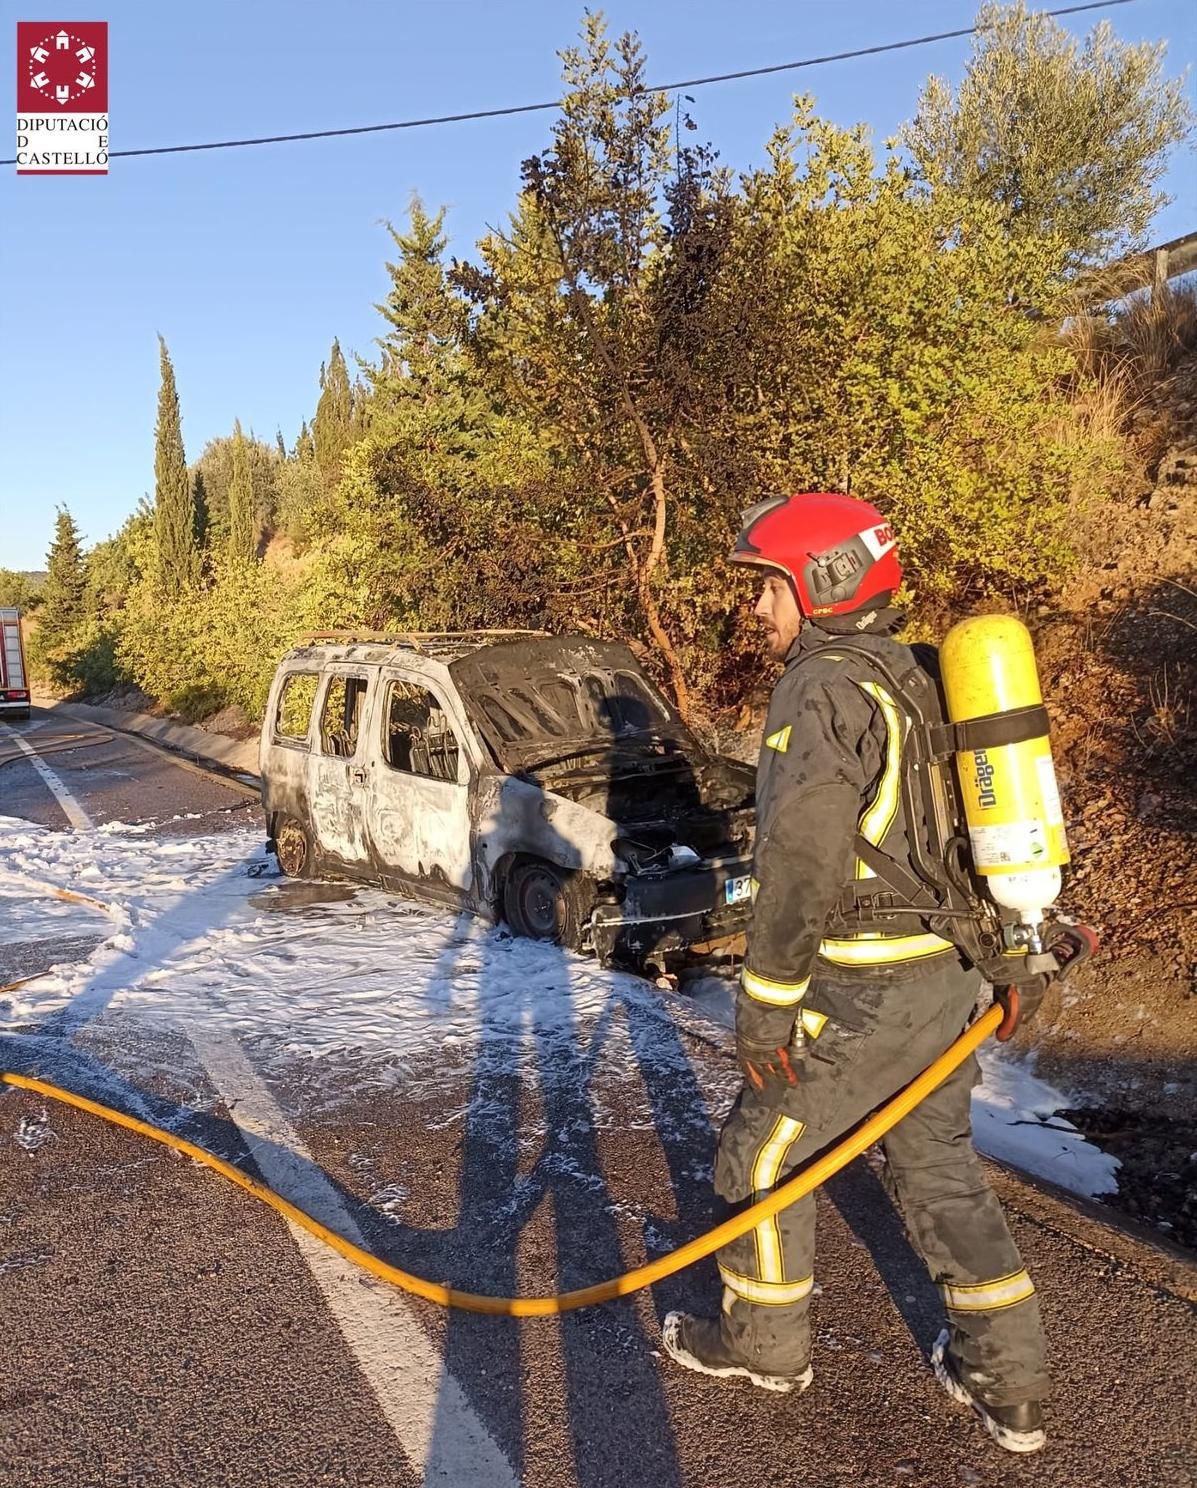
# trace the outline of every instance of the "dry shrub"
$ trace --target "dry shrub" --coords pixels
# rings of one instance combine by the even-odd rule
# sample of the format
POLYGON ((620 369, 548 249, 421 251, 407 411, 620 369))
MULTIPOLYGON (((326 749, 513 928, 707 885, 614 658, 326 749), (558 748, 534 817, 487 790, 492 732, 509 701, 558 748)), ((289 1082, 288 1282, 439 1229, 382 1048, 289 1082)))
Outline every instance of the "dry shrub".
POLYGON ((1060 337, 1073 353, 1081 377, 1102 387, 1112 408, 1121 396, 1125 401, 1124 415, 1132 411, 1134 393, 1146 388, 1173 369, 1184 356, 1197 347, 1197 285, 1190 281, 1164 285, 1149 292, 1123 276, 1129 272, 1116 265, 1085 281, 1083 292, 1087 304, 1068 317, 1060 337))
POLYGON ((1148 295, 1140 295, 1133 298, 1119 317, 1119 329, 1130 360, 1140 379, 1158 378, 1171 370, 1185 354, 1197 346, 1197 285, 1189 283, 1175 287, 1166 286, 1148 295))

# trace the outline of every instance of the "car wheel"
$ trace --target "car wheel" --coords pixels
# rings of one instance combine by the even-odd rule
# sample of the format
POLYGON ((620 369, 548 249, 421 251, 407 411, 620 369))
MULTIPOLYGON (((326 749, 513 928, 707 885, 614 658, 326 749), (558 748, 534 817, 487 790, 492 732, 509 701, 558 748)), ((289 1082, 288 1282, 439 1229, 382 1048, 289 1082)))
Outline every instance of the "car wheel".
POLYGON ((283 817, 276 826, 274 837, 277 860, 283 873, 290 878, 303 878, 311 875, 313 854, 309 834, 299 821, 291 817, 283 817))
POLYGON ((534 860, 519 863, 511 870, 504 885, 503 900, 504 916, 513 932, 526 938, 579 948, 587 904, 585 882, 568 871, 546 862, 534 860))

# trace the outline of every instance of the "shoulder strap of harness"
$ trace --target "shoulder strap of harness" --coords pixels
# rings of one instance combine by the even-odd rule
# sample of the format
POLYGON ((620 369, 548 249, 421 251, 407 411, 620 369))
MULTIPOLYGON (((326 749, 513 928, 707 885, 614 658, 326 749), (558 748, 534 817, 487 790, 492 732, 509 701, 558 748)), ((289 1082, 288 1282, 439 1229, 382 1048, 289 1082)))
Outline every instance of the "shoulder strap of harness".
MULTIPOLYGON (((857 833, 853 850, 876 876, 846 885, 837 912, 840 919, 880 926, 900 913, 917 913, 934 931, 958 946, 975 965, 990 962, 1000 952, 1001 927, 995 910, 979 897, 968 880, 961 813, 950 758, 957 748, 981 747, 945 721, 936 648, 923 645, 911 646, 915 661, 899 673, 870 648, 837 637, 834 642, 803 657, 802 661, 851 657, 879 678, 911 721, 901 772, 901 790, 907 825, 907 843, 914 871, 857 833)), ((1039 722, 1025 737, 1036 737, 1039 722)), ((1015 742, 1008 735, 1000 742, 1015 742)), ((1028 718, 1020 726, 1032 727, 1028 718)))

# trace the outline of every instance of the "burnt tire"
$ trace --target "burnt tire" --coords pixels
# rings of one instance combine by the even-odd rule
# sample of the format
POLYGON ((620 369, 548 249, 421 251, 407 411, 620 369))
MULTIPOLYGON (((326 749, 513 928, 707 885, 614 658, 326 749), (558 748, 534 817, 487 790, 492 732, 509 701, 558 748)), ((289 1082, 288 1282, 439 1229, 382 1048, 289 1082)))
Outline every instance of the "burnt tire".
POLYGON ((297 879, 311 877, 313 873, 313 851, 310 835, 302 823, 292 817, 282 817, 276 825, 274 833, 275 850, 280 869, 286 876, 297 879))
POLYGON ((505 920, 514 933, 522 937, 578 949, 592 900, 587 882, 569 871, 540 860, 526 860, 516 864, 507 875, 503 891, 503 912, 505 920))

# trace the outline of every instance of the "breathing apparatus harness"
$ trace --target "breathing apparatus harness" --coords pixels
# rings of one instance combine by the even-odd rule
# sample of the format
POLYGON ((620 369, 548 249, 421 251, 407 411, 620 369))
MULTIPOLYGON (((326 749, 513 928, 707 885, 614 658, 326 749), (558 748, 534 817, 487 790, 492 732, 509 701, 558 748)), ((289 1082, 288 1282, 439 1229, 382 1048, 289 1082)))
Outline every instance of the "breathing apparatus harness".
POLYGON ((908 723, 902 750, 900 785, 910 865, 901 862, 857 832, 853 851, 875 876, 847 884, 828 921, 833 934, 892 931, 897 917, 915 913, 933 933, 956 946, 993 986, 1007 1013, 999 1038, 1009 1038, 1018 1019, 1019 988, 1038 997, 1051 979, 1063 980, 1097 949, 1097 937, 1088 926, 1045 920, 1029 924, 1002 910, 982 887, 985 882, 974 870, 965 812, 952 760, 955 755, 1017 744, 1048 735, 1048 717, 1042 703, 959 723, 947 722, 936 648, 924 645, 911 646, 915 664, 898 674, 873 650, 835 634, 826 647, 810 651, 799 663, 839 654, 857 659, 881 679, 908 723))

